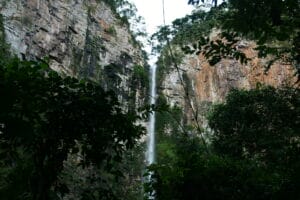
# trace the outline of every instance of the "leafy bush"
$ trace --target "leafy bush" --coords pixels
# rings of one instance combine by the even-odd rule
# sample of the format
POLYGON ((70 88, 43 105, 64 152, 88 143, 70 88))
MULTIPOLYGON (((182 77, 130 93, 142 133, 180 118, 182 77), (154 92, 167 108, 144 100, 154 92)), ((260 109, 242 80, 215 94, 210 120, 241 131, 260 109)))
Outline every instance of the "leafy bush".
POLYGON ((151 182, 147 183, 145 188, 147 192, 153 192, 157 199, 164 200, 170 199, 181 200, 185 199, 200 200, 221 199, 232 200, 245 199, 249 200, 260 199, 298 199, 300 195, 299 189, 300 146, 299 142, 300 124, 300 96, 299 89, 286 88, 276 89, 269 87, 263 87, 251 90, 233 90, 227 97, 225 103, 217 105, 213 108, 209 118, 209 123, 215 132, 209 152, 206 151, 199 137, 195 135, 179 133, 164 135, 163 142, 160 141, 161 154, 157 164, 149 167, 152 174, 151 182))
POLYGON ((0 145, 1 155, 0 159, 1 177, 1 184, 0 189, 1 197, 8 199, 48 199, 54 194, 52 189, 60 191, 64 187, 56 184, 57 178, 63 167, 63 163, 71 152, 76 155, 79 151, 81 156, 78 164, 85 168, 92 164, 96 166, 105 166, 106 171, 112 173, 111 162, 120 162, 124 151, 133 147, 143 130, 140 126, 134 125, 138 117, 133 113, 124 113, 115 96, 112 92, 106 92, 97 84, 86 81, 79 81, 75 78, 67 77, 63 78, 49 68, 45 62, 21 61, 13 59, 5 65, 1 65, 0 72, 0 118, 0 145))
POLYGON ((215 147, 218 152, 240 159, 248 159, 255 160, 260 163, 270 167, 283 166, 287 167, 299 159, 299 157, 290 153, 300 152, 298 137, 300 133, 300 123, 299 119, 300 113, 300 93, 299 89, 275 89, 271 87, 264 87, 255 89, 249 91, 245 90, 232 90, 227 97, 225 104, 216 105, 212 113, 209 118, 209 124, 215 131, 215 147))

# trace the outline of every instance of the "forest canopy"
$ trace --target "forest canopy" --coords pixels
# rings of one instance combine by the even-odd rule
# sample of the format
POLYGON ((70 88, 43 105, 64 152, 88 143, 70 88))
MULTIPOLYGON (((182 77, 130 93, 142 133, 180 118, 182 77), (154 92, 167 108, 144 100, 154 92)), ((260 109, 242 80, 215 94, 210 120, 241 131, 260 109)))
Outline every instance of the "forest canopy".
POLYGON ((180 200, 187 199, 195 200, 222 199, 231 200, 246 199, 250 200, 259 199, 263 200, 270 199, 300 199, 299 187, 300 157, 300 145, 299 141, 300 133, 300 89, 287 88, 277 89, 270 87, 261 87, 250 90, 234 90, 229 93, 225 102, 214 106, 208 118, 210 126, 215 132, 209 146, 209 154, 205 149, 198 135, 186 135, 181 132, 175 132, 170 135, 160 136, 162 148, 165 152, 160 153, 161 158, 157 164, 150 167, 153 173, 153 178, 147 189, 154 192, 156 198, 161 200, 176 199, 180 200))
MULTIPOLYGON (((135 122, 142 119, 133 111, 125 111, 113 92, 104 90, 99 84, 89 80, 83 80, 57 73, 48 66, 47 60, 26 61, 11 55, 9 47, 5 40, 5 35, 1 18, 0 19, 0 133, 0 199, 19 199, 40 200, 59 199, 70 192, 66 184, 67 178, 73 177, 72 186, 83 185, 78 191, 71 191, 78 193, 85 199, 118 199, 123 197, 116 194, 120 187, 112 189, 112 183, 121 183, 124 166, 120 166, 126 152, 136 146, 138 140, 144 132, 144 128, 135 122), (85 177, 79 177, 83 180, 79 183, 74 182, 75 173, 78 168, 80 173, 87 173, 93 168, 96 175, 86 176, 91 183, 84 183, 85 177), (88 194, 84 189, 91 187, 88 194), (119 177, 119 180, 107 181, 119 177)), ((127 156, 127 165, 131 158, 127 156)))
MULTIPOLYGON (((232 200, 245 199, 251 200, 258 199, 300 199, 299 167, 300 108, 300 97, 299 88, 284 87, 280 88, 269 87, 258 83, 256 88, 248 90, 233 90, 229 93, 224 102, 213 106, 209 111, 207 118, 211 133, 206 146, 202 143, 201 136, 203 129, 195 134, 188 130, 195 128, 193 124, 189 126, 183 123, 179 125, 174 125, 172 120, 167 119, 173 114, 179 122, 175 108, 157 114, 159 120, 158 125, 159 130, 158 134, 159 142, 157 151, 159 156, 157 164, 150 166, 152 173, 152 182, 146 185, 146 190, 154 195, 156 199, 164 200, 173 199, 177 200, 188 199, 194 200, 203 199, 228 199, 232 200), (168 122, 166 126, 162 125, 161 121, 168 122), (167 128, 168 134, 164 133, 167 128)), ((203 54, 208 60, 212 67, 223 58, 234 58, 245 64, 248 59, 236 49, 237 43, 243 39, 248 39, 257 42, 258 57, 272 57, 271 62, 266 64, 266 70, 274 62, 278 60, 296 68, 299 78, 300 50, 300 22, 300 1, 289 0, 285 1, 278 0, 264 1, 259 0, 193 1, 188 0, 189 4, 199 5, 193 13, 181 19, 176 19, 170 26, 162 26, 158 32, 152 38, 162 42, 153 50, 164 55, 163 60, 165 66, 179 66, 180 62, 177 62, 176 48, 171 48, 180 46, 185 54, 203 54), (213 28, 220 30, 219 40, 212 41, 208 36, 213 28), (202 3, 212 3, 209 12, 201 9, 202 3), (174 55, 170 53, 174 49, 174 55)), ((160 96, 159 103, 165 100, 160 96)))

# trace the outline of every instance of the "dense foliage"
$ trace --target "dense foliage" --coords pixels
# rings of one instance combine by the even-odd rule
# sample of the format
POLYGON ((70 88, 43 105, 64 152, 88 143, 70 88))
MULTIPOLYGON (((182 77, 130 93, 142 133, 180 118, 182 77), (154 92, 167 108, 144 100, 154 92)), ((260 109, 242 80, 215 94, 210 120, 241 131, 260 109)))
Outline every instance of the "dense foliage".
MULTIPOLYGON (((159 53, 165 57, 170 56, 168 42, 172 47, 181 46, 184 53, 191 54, 200 54, 204 55, 211 65, 215 65, 223 58, 237 59, 242 63, 246 63, 250 59, 238 48, 240 40, 244 38, 253 40, 257 42, 258 56, 264 58, 271 54, 265 67, 267 69, 275 62, 279 60, 284 63, 293 66, 299 73, 300 67, 300 45, 299 41, 300 34, 299 30, 300 12, 300 2, 297 0, 279 1, 281 0, 264 1, 258 0, 238 0, 216 1, 207 1, 214 4, 209 11, 204 11, 201 6, 192 13, 181 19, 177 19, 169 26, 163 26, 151 38, 159 42, 155 42, 154 51, 159 53), (209 34, 213 30, 220 30, 219 39, 210 40, 209 34)), ((199 1, 187 1, 191 4, 199 4, 207 2, 203 0, 199 1)))
POLYGON ((0 26, 0 119, 0 199, 33 199, 37 200, 60 199, 66 195, 69 200, 75 195, 78 199, 133 199, 130 195, 141 194, 140 186, 136 185, 139 181, 132 182, 134 177, 139 177, 143 161, 142 146, 136 146, 137 140, 143 134, 144 130, 136 121, 142 119, 132 111, 126 112, 113 92, 103 90, 101 86, 93 82, 60 75, 56 72, 50 69, 46 61, 24 61, 10 56, 9 47, 5 42, 5 36, 2 23, 0 26))
POLYGON ((299 141, 300 125, 300 89, 276 89, 269 87, 264 87, 246 91, 233 90, 226 98, 226 103, 214 106, 209 118, 209 123, 215 132, 210 149, 210 153, 205 152, 198 136, 182 134, 172 134, 164 137, 169 137, 169 143, 164 144, 169 146, 156 165, 150 167, 153 172, 153 182, 147 186, 148 190, 154 189, 157 199, 250 199, 298 199, 300 195, 299 189, 300 145, 299 141))
POLYGON ((70 153, 80 152, 81 157, 78 163, 85 167, 92 163, 98 166, 105 165, 107 170, 111 169, 110 165, 114 161, 120 161, 124 150, 132 147, 142 132, 142 128, 133 124, 138 118, 133 114, 123 112, 114 94, 105 91, 99 86, 91 82, 79 81, 71 77, 62 78, 55 72, 49 69, 44 62, 31 62, 15 59, 5 65, 1 65, 0 77, 1 83, 1 113, 0 117, 1 127, 1 161, 2 175, 1 193, 9 199, 25 198, 34 199, 49 199, 49 192, 52 187, 59 189, 55 184, 58 175, 63 168, 63 163, 70 153))
POLYGON ((274 168, 278 166, 283 166, 290 167, 299 160, 299 143, 298 139, 300 132, 300 123, 299 119, 300 113, 300 94, 298 89, 280 89, 276 90, 270 87, 253 90, 251 92, 243 90, 233 90, 228 96, 225 104, 217 105, 214 109, 213 114, 209 117, 210 125, 215 131, 215 146, 217 151, 238 159, 249 159, 254 160, 261 164, 274 168))
MULTIPOLYGON (((277 60, 281 60, 294 66, 299 73, 300 56, 299 52, 300 44, 300 34, 299 30, 300 24, 300 2, 297 0, 288 0, 284 1, 278 0, 265 1, 257 0, 227 0, 211 10, 220 9, 222 12, 216 20, 220 22, 217 28, 219 28, 226 32, 226 35, 233 35, 236 40, 239 41, 240 37, 244 37, 255 40, 258 45, 257 49, 261 58, 271 54, 273 58, 267 67, 277 60)), ((206 57, 214 57, 216 62, 211 63, 214 64, 224 56, 228 56, 228 52, 217 51, 224 46, 229 47, 235 47, 231 44, 227 44, 227 38, 221 35, 223 42, 219 44, 212 41, 210 45, 213 52, 214 53, 206 57), (218 45, 214 49, 213 45, 218 45)), ((199 4, 199 1, 192 1, 191 3, 199 4)), ((196 46, 196 50, 201 49, 196 46)), ((234 48, 230 49, 234 52, 234 48)))
MULTIPOLYGON (((270 199, 300 199, 299 189, 300 165, 299 149, 300 119, 300 89, 286 88, 277 89, 270 87, 259 87, 250 91, 244 90, 234 90, 226 97, 226 102, 215 106, 208 117, 210 127, 213 129, 214 134, 210 142, 209 151, 205 151, 199 136, 191 134, 180 119, 178 126, 164 126, 157 146, 159 155, 158 163, 149 168, 152 173, 152 182, 146 185, 146 191, 153 192, 157 199, 270 199), (179 130, 178 127, 182 125, 185 131, 179 130)), ((193 5, 208 2, 214 3, 209 11, 197 10, 183 18, 175 20, 171 26, 163 26, 153 36, 158 42, 153 50, 161 54, 158 63, 162 73, 168 73, 168 68, 180 65, 176 55, 179 45, 186 54, 202 54, 212 66, 224 58, 236 59, 245 64, 249 59, 240 50, 238 45, 241 39, 250 39, 257 42, 258 57, 266 57, 270 55, 266 70, 277 60, 283 63, 293 66, 299 71, 299 36, 300 2, 292 0, 283 1, 277 0, 268 1, 254 0, 244 0, 212 1, 199 0, 187 2, 193 5), (214 27, 219 39, 210 40, 209 34, 214 27)), ((170 124, 171 119, 164 118, 170 124)))

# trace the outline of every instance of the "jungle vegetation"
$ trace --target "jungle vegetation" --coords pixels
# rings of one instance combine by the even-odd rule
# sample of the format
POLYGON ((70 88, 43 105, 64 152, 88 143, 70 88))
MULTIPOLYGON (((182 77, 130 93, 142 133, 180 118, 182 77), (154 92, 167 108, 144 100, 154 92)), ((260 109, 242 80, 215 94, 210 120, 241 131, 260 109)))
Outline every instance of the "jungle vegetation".
MULTIPOLYGON (((164 109, 156 115, 160 119, 157 125, 158 138, 157 151, 159 157, 156 164, 148 167, 152 174, 152 181, 145 185, 145 189, 159 200, 172 199, 176 200, 225 199, 235 200, 240 199, 300 199, 299 185, 300 115, 300 89, 291 87, 275 88, 258 84, 256 88, 249 90, 232 90, 227 96, 224 102, 212 106, 207 113, 208 124, 213 133, 209 140, 208 145, 204 145, 200 134, 189 134, 192 127, 182 123, 183 112, 177 111, 165 105, 164 97, 160 97, 158 103, 162 103, 164 109), (173 124, 177 120, 181 123, 173 124)), ((250 39, 257 42, 258 57, 272 57, 265 67, 267 72, 271 64, 279 60, 294 67, 296 72, 295 76, 299 76, 299 70, 300 2, 292 0, 283 1, 279 0, 263 1, 259 0, 197 1, 188 1, 187 3, 200 6, 204 3, 212 3, 209 12, 199 9, 183 18, 175 20, 171 26, 162 26, 158 32, 153 35, 153 39, 159 41, 154 50, 162 55, 157 65, 162 66, 159 76, 161 80, 170 66, 175 67, 179 64, 176 48, 170 53, 172 47, 179 46, 185 54, 203 54, 213 68, 222 58, 236 59, 243 63, 247 63, 248 58, 235 47, 241 39, 250 39), (208 36, 213 29, 220 29, 219 40, 211 41, 208 36)))

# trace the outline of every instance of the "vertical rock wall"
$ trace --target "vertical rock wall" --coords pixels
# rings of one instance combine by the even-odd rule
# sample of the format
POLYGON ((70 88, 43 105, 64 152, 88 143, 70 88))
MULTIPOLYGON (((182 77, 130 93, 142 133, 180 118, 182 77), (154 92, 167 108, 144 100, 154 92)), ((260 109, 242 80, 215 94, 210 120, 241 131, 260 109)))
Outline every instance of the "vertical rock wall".
POLYGON ((50 61, 50 67, 55 70, 65 74, 81 78, 89 78, 100 82, 104 88, 113 89, 118 95, 120 100, 125 104, 129 98, 135 98, 134 102, 129 103, 142 104, 146 91, 142 89, 140 84, 133 84, 134 80, 134 65, 144 66, 144 62, 141 49, 132 36, 128 27, 109 6, 99 0, 7 0, 2 2, 0 10, 4 20, 4 25, 6 36, 6 41, 10 44, 12 52, 20 57, 28 59, 37 59, 49 57, 50 61))
POLYGON ((167 66, 169 71, 164 76, 161 86, 160 91, 166 98, 168 102, 172 106, 176 105, 183 108, 185 117, 188 122, 192 121, 193 116, 191 112, 191 106, 199 116, 199 118, 205 121, 203 115, 210 104, 223 101, 228 93, 232 88, 249 89, 257 87, 257 84, 266 85, 270 85, 275 87, 286 86, 299 87, 299 83, 293 67, 281 61, 278 61, 273 64, 267 72, 265 66, 267 67, 268 59, 262 59, 258 58, 257 53, 254 49, 255 47, 255 43, 250 41, 241 41, 239 48, 245 53, 248 58, 251 58, 247 65, 243 65, 234 59, 222 59, 219 63, 214 66, 210 66, 206 59, 201 55, 185 55, 180 65, 178 70, 172 66, 167 66), (186 89, 183 88, 181 80, 183 80, 186 89), (186 92, 188 92, 188 96, 187 98, 186 92))

